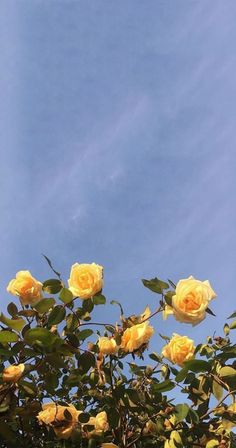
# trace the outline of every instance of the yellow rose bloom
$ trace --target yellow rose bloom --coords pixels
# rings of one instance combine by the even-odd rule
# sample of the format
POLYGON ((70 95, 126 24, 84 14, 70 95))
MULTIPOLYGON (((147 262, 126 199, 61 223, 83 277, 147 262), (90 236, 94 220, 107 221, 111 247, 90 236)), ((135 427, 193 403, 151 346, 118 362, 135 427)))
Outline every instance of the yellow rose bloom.
POLYGON ((104 337, 100 337, 98 341, 98 346, 101 354, 108 355, 113 354, 117 352, 119 347, 118 347, 114 338, 104 337))
POLYGON ((176 364, 182 367, 185 361, 189 360, 189 359, 193 358, 194 354, 195 347, 194 345, 194 341, 186 336, 181 336, 175 333, 174 333, 169 343, 163 347, 162 351, 162 355, 174 364, 176 364))
POLYGON ((71 268, 70 277, 68 280, 69 289, 72 293, 74 297, 79 297, 82 299, 88 299, 92 297, 102 289, 103 285, 103 267, 94 263, 90 264, 81 264, 75 263, 71 268))
POLYGON ((207 309, 211 300, 216 297, 216 295, 210 284, 208 280, 204 281, 197 280, 192 276, 188 277, 190 278, 180 280, 177 284, 176 288, 176 292, 172 299, 172 311, 169 306, 166 316, 164 312, 164 319, 168 314, 172 313, 178 321, 185 323, 189 323, 195 325, 201 322, 205 317, 207 309))
POLYGON ((109 426, 107 418, 107 413, 104 411, 103 411, 99 413, 94 417, 91 417, 86 425, 89 425, 94 426, 94 430, 90 431, 90 436, 95 435, 101 435, 102 433, 103 432, 108 430, 109 428, 109 426))
POLYGON ((57 405, 54 403, 47 403, 42 406, 43 410, 39 412, 37 417, 40 424, 44 424, 48 426, 52 426, 54 431, 56 435, 59 439, 68 439, 73 433, 78 423, 78 417, 81 411, 77 411, 73 405, 65 406, 57 405), (71 420, 67 420, 64 413, 66 409, 71 415, 71 420))
POLYGON ((126 329, 123 334, 122 336, 121 343, 121 347, 124 351, 128 352, 132 352, 136 350, 142 346, 143 344, 148 343, 150 339, 154 332, 154 328, 150 326, 148 321, 145 321, 144 323, 138 324, 126 329))
POLYGON ((12 294, 19 297, 21 301, 22 305, 34 304, 38 302, 42 297, 42 283, 38 281, 33 277, 29 271, 20 271, 16 274, 16 278, 10 281, 7 287, 7 291, 12 294))
POLYGON ((170 439, 165 441, 164 446, 164 448, 177 448, 178 445, 182 445, 182 440, 180 435, 178 431, 174 430, 173 430, 170 435, 170 439))
POLYGON ((15 383, 20 379, 25 369, 25 365, 23 364, 20 364, 16 365, 11 365, 7 367, 3 370, 2 377, 4 382, 8 382, 15 383))

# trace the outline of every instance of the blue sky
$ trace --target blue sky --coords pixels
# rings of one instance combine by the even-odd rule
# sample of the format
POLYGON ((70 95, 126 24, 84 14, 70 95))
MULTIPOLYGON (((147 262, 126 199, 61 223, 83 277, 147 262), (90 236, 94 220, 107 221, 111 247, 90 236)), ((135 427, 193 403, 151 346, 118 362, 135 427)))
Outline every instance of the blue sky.
MULTIPOLYGON (((156 275, 164 279, 168 277, 176 281, 191 274, 202 280, 209 279, 218 296, 213 305, 217 318, 208 317, 207 323, 194 328, 169 321, 153 323, 162 333, 171 334, 172 330, 198 337, 220 329, 227 315, 236 308, 235 290, 236 216, 235 202, 236 180, 235 172, 236 70, 236 1, 208 0, 149 0, 145 2, 137 0, 90 0, 2 0, 0 6, 1 71, 0 75, 1 211, 1 295, 3 309, 11 298, 5 291, 6 284, 19 269, 28 269, 40 280, 52 276, 40 253, 46 253, 67 280, 73 262, 97 262, 105 268, 105 294, 110 298, 121 299, 127 313, 140 312, 148 302, 153 310, 156 305, 156 296, 142 287, 139 278, 150 278, 156 275)), ((114 320, 116 315, 112 306, 106 311, 114 320)), ((160 344, 157 335, 153 342, 153 349, 160 344)))

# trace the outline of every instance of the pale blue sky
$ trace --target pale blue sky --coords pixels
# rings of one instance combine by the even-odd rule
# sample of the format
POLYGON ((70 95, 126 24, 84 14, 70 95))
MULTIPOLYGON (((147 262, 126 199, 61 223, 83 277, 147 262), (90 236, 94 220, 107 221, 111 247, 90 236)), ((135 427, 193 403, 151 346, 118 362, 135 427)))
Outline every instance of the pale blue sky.
MULTIPOLYGON (((119 0, 1 0, 0 5, 0 70, 1 216, 1 299, 4 307, 10 298, 4 287, 19 269, 28 269, 40 280, 52 276, 40 253, 47 253, 66 280, 73 262, 97 262, 105 267, 105 294, 110 298, 121 299, 128 314, 141 311, 148 302, 154 309, 156 296, 143 288, 139 279, 157 275, 164 279, 169 277, 176 281, 191 274, 202 280, 209 279, 219 296, 212 306, 217 314, 217 319, 209 317, 206 323, 194 328, 169 321, 163 324, 159 319, 158 327, 166 334, 176 331, 197 337, 220 328, 226 316, 236 308, 235 286, 236 214, 235 202, 236 180, 235 172, 236 112, 236 2, 228 0, 119 0)), ((111 319, 115 318, 114 309, 110 307, 111 319)), ((160 342, 156 336, 153 347, 160 342)))

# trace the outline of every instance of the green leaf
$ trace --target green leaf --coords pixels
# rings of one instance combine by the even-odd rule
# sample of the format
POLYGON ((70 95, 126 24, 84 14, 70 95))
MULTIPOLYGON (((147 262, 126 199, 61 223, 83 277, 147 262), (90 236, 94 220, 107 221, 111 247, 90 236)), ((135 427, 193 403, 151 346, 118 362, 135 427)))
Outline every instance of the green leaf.
POLYGON ((14 319, 10 319, 6 317, 5 317, 3 313, 1 313, 0 317, 0 321, 6 325, 10 328, 11 328, 17 331, 21 331, 24 326, 26 323, 24 319, 20 318, 14 319))
POLYGON ((234 320, 230 325, 230 329, 235 329, 236 327, 236 320, 234 320))
POLYGON ((222 367, 219 373, 220 378, 221 377, 232 376, 236 375, 236 370, 233 368, 229 366, 224 366, 226 367, 222 367))
POLYGON ((211 367, 207 361, 194 359, 192 360, 191 360, 184 362, 184 367, 185 367, 195 373, 203 372, 205 371, 209 371, 211 367))
POLYGON ((159 333, 158 333, 160 337, 164 340, 168 342, 170 341, 170 337, 163 335, 159 333))
POLYGON ((93 330, 89 329, 85 329, 83 330, 82 330, 76 333, 76 337, 77 336, 79 340, 84 340, 89 337, 93 334, 93 330))
POLYGON ((165 293, 164 297, 167 304, 170 306, 172 305, 172 299, 174 294, 175 296, 175 291, 167 291, 169 292, 165 293))
POLYGON ((34 304, 34 308, 41 314, 47 313, 53 307, 55 303, 55 299, 53 298, 45 298, 39 301, 35 306, 34 304))
POLYGON ((62 288, 60 292, 59 298, 63 301, 63 303, 67 304, 71 302, 74 298, 74 297, 71 291, 67 288, 62 288))
POLYGON ((61 280, 55 279, 48 279, 50 280, 46 280, 43 284, 43 290, 48 293, 51 294, 56 294, 60 292, 63 287, 63 282, 62 284, 61 280))
POLYGON ((124 314, 124 312, 121 304, 119 304, 121 303, 115 300, 111 300, 110 303, 110 304, 114 305, 118 305, 120 308, 121 312, 121 316, 125 315, 124 314))
POLYGON ((168 380, 166 380, 160 383, 154 383, 153 386, 155 392, 164 392, 172 390, 175 386, 175 385, 172 381, 168 380))
POLYGON ((139 393, 134 389, 126 389, 125 393, 127 394, 129 399, 135 404, 139 404, 141 400, 140 397, 139 393))
POLYGON ((192 423, 194 424, 198 424, 200 419, 199 420, 199 416, 197 412, 191 408, 189 408, 188 415, 190 418, 192 423))
POLYGON ((66 312, 65 307, 61 305, 56 305, 58 306, 55 306, 49 315, 48 320, 48 326, 56 325, 60 323, 65 318, 66 312))
POLYGON ((17 342, 18 340, 18 335, 15 333, 7 330, 3 330, 1 331, 0 332, 0 343, 6 343, 17 342))
POLYGON ((157 362, 161 362, 162 360, 162 358, 157 353, 153 352, 154 353, 149 354, 149 358, 157 362))
POLYGON ((27 381, 20 380, 20 389, 23 389, 26 395, 32 397, 37 395, 37 388, 34 384, 27 381))
POLYGON ((210 308, 206 308, 206 312, 211 315, 215 317, 216 317, 216 316, 210 308))
POLYGON ((169 288, 169 284, 160 280, 156 277, 154 278, 149 280, 145 279, 142 279, 143 285, 149 289, 153 292, 160 294, 163 294, 163 290, 167 289, 169 288))
POLYGON ((78 359, 78 365, 80 369, 81 369, 83 373, 87 373, 90 369, 90 368, 95 366, 95 358, 93 354, 89 352, 85 352, 79 356, 78 359))
POLYGON ((91 416, 87 413, 81 413, 78 417, 79 422, 82 423, 87 423, 89 421, 90 417, 91 416))
POLYGON ((231 314, 228 318, 228 319, 233 318, 235 318, 236 316, 236 310, 235 312, 231 314))
POLYGON ((94 305, 104 305, 106 302, 106 297, 103 295, 101 294, 97 294, 93 297, 93 301, 94 305))
POLYGON ((212 389, 213 394, 218 401, 220 401, 222 399, 223 393, 223 389, 222 387, 217 381, 213 380, 212 389))
POLYGON ((85 313, 87 313, 85 312, 91 313, 94 307, 94 305, 92 299, 85 299, 87 300, 83 300, 82 304, 82 308, 85 313))
POLYGON ((9 314, 13 317, 15 317, 16 314, 17 316, 18 310, 18 309, 16 305, 14 304, 16 303, 10 302, 7 307, 7 310, 9 314))
POLYGON ((40 327, 30 329, 26 332, 24 336, 25 342, 29 344, 30 345, 32 345, 38 342, 44 346, 48 347, 49 346, 53 344, 58 338, 55 334, 51 333, 48 329, 40 327))
POLYGON ((189 406, 186 404, 177 404, 175 408, 176 418, 176 422, 180 422, 184 420, 187 416, 189 411, 189 406))
POLYGON ((60 273, 55 270, 52 265, 51 261, 46 255, 42 254, 43 256, 46 260, 52 270, 59 278, 61 277, 60 273))
POLYGON ((175 378, 176 382, 178 382, 178 383, 183 381, 185 378, 188 372, 188 368, 185 367, 181 369, 178 373, 175 378))

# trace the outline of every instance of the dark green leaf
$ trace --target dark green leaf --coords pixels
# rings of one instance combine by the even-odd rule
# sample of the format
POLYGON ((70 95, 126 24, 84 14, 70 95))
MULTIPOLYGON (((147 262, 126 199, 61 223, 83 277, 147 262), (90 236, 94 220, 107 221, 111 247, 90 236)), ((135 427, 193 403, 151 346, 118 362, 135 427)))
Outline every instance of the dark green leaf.
POLYGON ((175 291, 176 288, 176 285, 172 280, 168 279, 168 281, 175 291))
POLYGON ((104 305, 106 302, 106 297, 103 295, 101 294, 97 294, 93 297, 93 301, 94 305, 104 305))
POLYGON ((169 284, 160 280, 157 277, 149 280, 145 279, 142 279, 144 286, 151 290, 151 291, 159 294, 163 294, 163 290, 167 289, 169 288, 169 284))
POLYGON ((188 370, 188 369, 184 367, 184 368, 181 369, 178 373, 175 378, 176 382, 182 382, 185 378, 187 374, 188 370))
POLYGON ((211 315, 215 317, 216 317, 216 316, 210 308, 206 308, 206 312, 211 315))
POLYGON ((82 330, 76 333, 76 337, 77 336, 79 340, 84 340, 89 337, 93 334, 93 330, 89 329, 85 329, 83 330, 82 330))
POLYGON ((32 345, 36 343, 36 342, 40 342, 43 346, 49 346, 53 344, 58 338, 55 334, 51 333, 48 329, 39 327, 31 329, 30 329, 25 333, 24 338, 26 342, 30 345, 32 345))
POLYGON ((9 314, 13 317, 15 317, 16 314, 17 316, 18 310, 18 309, 16 305, 12 302, 10 302, 7 307, 7 310, 9 314))
POLYGON ((61 280, 53 279, 48 279, 50 280, 46 280, 43 284, 43 290, 48 293, 51 294, 56 294, 60 292, 63 287, 63 282, 62 284, 61 280))
POLYGON ((153 386, 155 392, 164 392, 172 390, 175 386, 175 385, 172 381, 168 380, 166 380, 160 383, 154 383, 153 386))
POLYGON ((63 305, 58 305, 56 306, 55 306, 49 315, 48 320, 48 326, 56 325, 63 321, 64 317, 65 319, 66 311, 63 305))
POLYGON ((90 368, 95 366, 95 358, 93 354, 89 352, 85 352, 79 356, 78 359, 78 366, 80 370, 84 373, 87 373, 90 369, 90 368))
POLYGON ((82 304, 82 308, 85 313, 87 313, 85 312, 91 313, 94 307, 94 305, 92 299, 85 299, 87 300, 83 300, 82 304))
POLYGON ((162 358, 158 354, 154 352, 154 353, 149 354, 149 358, 157 362, 161 362, 162 360, 162 358))
POLYGON ((191 408, 189 408, 188 415, 190 418, 192 423, 197 424, 198 424, 200 419, 199 420, 199 416, 197 412, 191 408))
POLYGON ((89 419, 90 419, 90 415, 87 413, 81 413, 78 417, 79 422, 82 423, 88 423, 89 419))
POLYGON ((208 371, 212 368, 211 367, 207 361, 194 359, 192 360, 191 360, 184 362, 184 367, 193 372, 196 373, 207 371, 208 371))
POLYGON ((55 299, 53 298, 45 298, 39 301, 35 306, 34 304, 34 308, 41 314, 47 313, 54 305, 55 303, 55 299))

